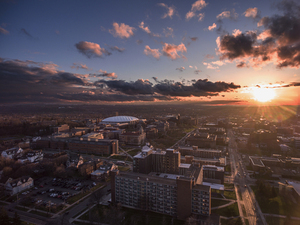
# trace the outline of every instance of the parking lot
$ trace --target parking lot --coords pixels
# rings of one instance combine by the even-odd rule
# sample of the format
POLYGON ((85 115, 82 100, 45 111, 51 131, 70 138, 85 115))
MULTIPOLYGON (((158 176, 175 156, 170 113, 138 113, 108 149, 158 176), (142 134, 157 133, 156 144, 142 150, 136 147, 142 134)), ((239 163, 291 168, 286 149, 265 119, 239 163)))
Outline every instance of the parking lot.
MULTIPOLYGON (((46 206, 47 205, 55 205, 57 206, 63 203, 68 203, 68 199, 80 193, 88 191, 91 188, 97 184, 90 180, 83 180, 72 178, 68 178, 64 179, 60 178, 52 178, 46 177, 48 178, 43 178, 35 181, 35 186, 31 189, 20 194, 19 197, 20 199, 25 198, 23 199, 30 197, 31 204, 37 206, 42 205, 46 206)), ((25 205, 29 205, 28 201, 25 205)))

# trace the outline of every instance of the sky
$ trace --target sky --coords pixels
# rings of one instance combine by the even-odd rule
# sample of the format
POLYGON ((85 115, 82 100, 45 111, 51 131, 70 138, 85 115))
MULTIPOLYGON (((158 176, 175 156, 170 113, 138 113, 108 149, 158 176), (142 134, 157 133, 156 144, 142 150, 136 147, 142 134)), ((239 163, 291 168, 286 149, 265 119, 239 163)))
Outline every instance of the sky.
POLYGON ((92 1, 66 0, 62 1, 32 0, 21 1, 15 0, 0 0, 0 104, 29 103, 123 103, 199 101, 208 102, 221 102, 225 104, 299 104, 300 87, 299 69, 300 63, 300 3, 296 1, 263 0, 191 0, 163 1, 149 0, 137 1, 104 0, 92 1))

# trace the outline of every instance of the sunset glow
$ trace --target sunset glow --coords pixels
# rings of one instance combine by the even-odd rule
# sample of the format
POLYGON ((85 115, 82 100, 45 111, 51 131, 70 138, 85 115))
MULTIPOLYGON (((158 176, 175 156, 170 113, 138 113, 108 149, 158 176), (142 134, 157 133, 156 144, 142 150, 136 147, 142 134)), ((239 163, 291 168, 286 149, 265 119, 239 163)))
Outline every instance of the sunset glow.
POLYGON ((274 89, 268 88, 256 88, 255 90, 254 88, 252 95, 253 93, 254 100, 261 102, 268 102, 272 100, 276 97, 276 93, 275 93, 274 89))

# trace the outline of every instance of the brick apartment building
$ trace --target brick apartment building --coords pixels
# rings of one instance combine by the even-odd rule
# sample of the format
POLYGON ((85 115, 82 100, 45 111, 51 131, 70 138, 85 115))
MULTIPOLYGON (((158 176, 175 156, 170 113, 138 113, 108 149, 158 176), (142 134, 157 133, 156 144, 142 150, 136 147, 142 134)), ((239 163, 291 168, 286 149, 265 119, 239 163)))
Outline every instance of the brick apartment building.
POLYGON ((208 216, 210 215, 211 201, 211 190, 210 186, 201 185, 201 176, 197 179, 194 177, 174 176, 170 178, 154 176, 137 173, 124 173, 117 171, 113 171, 111 183, 112 191, 112 203, 121 203, 123 207, 135 208, 165 214, 176 217, 179 219, 183 220, 193 214, 195 215, 208 216))

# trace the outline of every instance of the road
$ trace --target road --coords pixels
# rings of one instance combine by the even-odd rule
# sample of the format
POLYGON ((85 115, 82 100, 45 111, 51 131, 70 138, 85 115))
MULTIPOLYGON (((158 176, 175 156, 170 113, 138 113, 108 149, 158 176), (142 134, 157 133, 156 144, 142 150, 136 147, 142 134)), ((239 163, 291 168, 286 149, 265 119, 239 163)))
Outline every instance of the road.
POLYGON ((250 189, 250 184, 253 184, 253 179, 250 178, 238 152, 237 151, 237 146, 233 132, 230 129, 228 132, 228 137, 230 138, 229 145, 229 150, 231 165, 232 175, 231 173, 231 178, 234 182, 235 187, 238 200, 239 210, 244 205, 248 220, 250 225, 267 225, 266 221, 256 200, 253 192, 251 188, 250 189), (241 200, 238 195, 237 187, 238 185, 242 196, 241 200))

